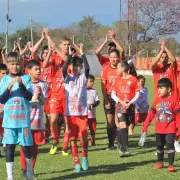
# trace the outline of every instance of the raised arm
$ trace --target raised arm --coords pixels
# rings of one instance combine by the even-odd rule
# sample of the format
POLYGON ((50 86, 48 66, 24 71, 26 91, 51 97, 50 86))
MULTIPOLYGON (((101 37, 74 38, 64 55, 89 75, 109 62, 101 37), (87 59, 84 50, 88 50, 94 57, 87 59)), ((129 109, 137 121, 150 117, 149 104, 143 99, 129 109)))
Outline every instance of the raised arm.
POLYGON ((108 35, 106 35, 105 41, 97 48, 96 52, 95 52, 99 60, 101 60, 102 56, 101 52, 102 52, 103 49, 108 42, 108 35))
POLYGON ((161 49, 157 56, 155 58, 152 63, 152 69, 156 68, 156 66, 160 60, 163 53, 164 53, 165 49, 165 44, 164 44, 160 42, 161 46, 161 49))
POLYGON ((21 38, 17 39, 17 46, 19 50, 20 55, 22 51, 22 48, 20 43, 20 39, 21 38))
POLYGON ((49 30, 47 28, 43 28, 42 35, 41 39, 35 44, 32 50, 32 57, 33 59, 37 59, 37 53, 36 53, 45 40, 46 38, 46 36, 45 31, 49 30))
POLYGON ((116 44, 116 48, 121 54, 122 56, 124 52, 124 50, 121 46, 119 42, 117 42, 117 40, 115 38, 116 34, 115 34, 114 30, 110 30, 112 31, 109 31, 109 34, 112 41, 116 44))
POLYGON ((3 64, 7 64, 6 50, 6 47, 3 47, 1 52, 2 58, 2 62, 3 64))
POLYGON ((68 73, 67 72, 69 63, 72 57, 72 55, 69 55, 66 62, 65 63, 63 67, 63 76, 65 80, 66 78, 68 73))
POLYGON ((168 46, 165 46, 165 50, 169 58, 169 60, 173 67, 176 68, 177 64, 176 66, 176 61, 175 57, 171 51, 166 47, 168 46))
POLYGON ((43 68, 46 68, 50 66, 51 64, 52 66, 51 54, 52 56, 52 49, 50 45, 49 46, 49 50, 47 55, 44 61, 43 62, 43 68))
POLYGON ((82 43, 80 44, 79 45, 79 52, 83 61, 84 65, 85 75, 88 80, 88 78, 90 69, 89 64, 86 57, 84 53, 84 47, 82 43))

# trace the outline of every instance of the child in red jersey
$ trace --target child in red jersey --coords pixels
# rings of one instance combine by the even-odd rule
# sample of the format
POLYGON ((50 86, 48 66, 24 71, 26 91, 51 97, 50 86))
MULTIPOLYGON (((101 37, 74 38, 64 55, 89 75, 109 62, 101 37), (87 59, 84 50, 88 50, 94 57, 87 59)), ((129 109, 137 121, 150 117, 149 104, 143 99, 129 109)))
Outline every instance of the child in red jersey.
POLYGON ((89 75, 87 85, 87 95, 88 111, 88 123, 91 136, 91 145, 94 146, 96 145, 95 142, 96 124, 96 108, 99 104, 100 103, 97 91, 93 88, 94 84, 95 78, 93 75, 89 75))
POLYGON ((129 73, 130 72, 131 72, 130 66, 127 61, 123 61, 118 64, 118 70, 119 76, 116 78, 112 88, 111 96, 114 101, 115 101, 117 105, 116 110, 116 116, 115 120, 117 129, 118 144, 119 148, 120 157, 126 157, 130 155, 131 155, 128 148, 128 125, 130 125, 130 123, 134 122, 134 104, 138 98, 139 96, 139 91, 140 89, 137 78, 129 73))
POLYGON ((102 71, 101 80, 102 90, 104 101, 104 109, 107 121, 107 130, 108 140, 109 142, 107 150, 113 150, 114 148, 114 133, 116 129, 115 128, 115 101, 111 98, 112 86, 115 80, 118 76, 117 67, 117 65, 119 62, 120 55, 118 50, 114 49, 112 50, 111 50, 109 54, 110 64, 105 67, 103 67, 102 71))
POLYGON ((180 108, 179 103, 176 98, 175 99, 173 95, 171 95, 172 89, 172 82, 167 78, 163 78, 159 80, 157 85, 159 97, 155 99, 152 106, 147 118, 146 119, 144 125, 142 129, 143 132, 147 132, 148 128, 149 125, 154 118, 156 119, 155 126, 156 140, 157 152, 158 162, 154 167, 154 169, 159 169, 163 167, 165 165, 163 164, 164 158, 164 148, 165 144, 167 145, 168 155, 168 160, 169 164, 168 168, 169 172, 171 172, 175 171, 174 164, 175 152, 174 141, 176 134, 180 136, 180 108), (178 132, 176 128, 176 127, 178 127, 178 132))
POLYGON ((80 53, 81 57, 77 56, 74 56, 70 55, 63 68, 63 74, 65 87, 66 97, 66 113, 69 131, 69 137, 71 142, 72 154, 75 166, 75 172, 81 172, 81 166, 83 170, 87 170, 88 168, 88 134, 87 127, 88 115, 87 94, 87 81, 89 74, 89 65, 85 55, 84 56, 83 46, 81 43, 79 49, 79 55, 80 53), (80 162, 79 158, 78 153, 77 141, 80 137, 81 141, 82 155, 82 163, 80 166, 80 162), (80 74, 83 67, 82 65, 84 62, 84 73, 80 74), (70 67, 71 73, 68 73, 68 66, 70 67))
MULTIPOLYGON (((4 105, 2 104, 0 104, 0 148, 2 145, 2 140, 4 131, 2 127, 3 116, 4 112, 4 105)), ((0 82, 2 78, 7 72, 7 66, 4 64, 0 64, 0 82)), ((0 157, 4 154, 4 150, 2 147, 0 150, 0 157)))

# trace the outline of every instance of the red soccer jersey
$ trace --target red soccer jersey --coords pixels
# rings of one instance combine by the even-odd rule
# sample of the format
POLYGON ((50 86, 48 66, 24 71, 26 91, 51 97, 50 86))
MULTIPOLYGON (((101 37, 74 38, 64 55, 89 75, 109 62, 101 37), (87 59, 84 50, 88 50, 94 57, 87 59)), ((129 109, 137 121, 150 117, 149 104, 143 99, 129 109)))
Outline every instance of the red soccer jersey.
POLYGON ((155 133, 164 134, 175 133, 177 132, 176 125, 180 126, 179 125, 180 117, 180 108, 179 103, 176 99, 175 97, 171 96, 167 98, 158 97, 154 102, 149 113, 147 118, 146 119, 142 130, 146 132, 148 128, 149 125, 155 116, 155 133))
POLYGON ((176 79, 175 70, 171 64, 168 64, 164 66, 161 64, 157 64, 157 66, 152 70, 154 78, 154 98, 155 100, 158 96, 158 92, 157 85, 158 81, 162 78, 166 78, 170 79, 173 85, 172 94, 175 98, 178 96, 177 86, 176 79))
POLYGON ((62 68, 64 64, 64 62, 61 57, 57 54, 54 54, 51 56, 52 64, 54 67, 55 72, 56 72, 62 68))
POLYGON ((140 89, 137 78, 135 76, 131 76, 127 79, 124 79, 120 76, 115 79, 115 82, 112 87, 112 90, 115 91, 118 98, 126 102, 127 102, 131 101, 134 97, 135 96, 135 92, 138 92, 140 89))
POLYGON ((64 99, 65 94, 64 81, 62 69, 58 71, 57 71, 52 81, 52 90, 51 97, 60 100, 58 99, 62 99, 62 95, 64 99))
POLYGON ((177 68, 176 72, 177 78, 177 84, 178 92, 180 95, 180 61, 177 61, 177 68))
POLYGON ((104 67, 103 67, 101 76, 101 80, 105 82, 105 84, 106 90, 108 95, 110 95, 112 90, 112 86, 114 83, 116 78, 119 76, 117 72, 117 68, 113 68, 109 65, 104 67))

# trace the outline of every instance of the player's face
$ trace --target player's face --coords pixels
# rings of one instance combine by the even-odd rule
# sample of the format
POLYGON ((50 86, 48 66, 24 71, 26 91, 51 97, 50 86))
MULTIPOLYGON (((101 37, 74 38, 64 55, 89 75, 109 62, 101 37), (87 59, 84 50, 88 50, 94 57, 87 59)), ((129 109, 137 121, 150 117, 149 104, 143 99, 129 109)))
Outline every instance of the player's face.
POLYGON ((0 70, 0 79, 2 79, 2 78, 6 73, 7 75, 7 70, 0 70))
POLYGON ((144 87, 145 83, 144 79, 140 79, 139 81, 139 85, 140 87, 144 87))
POLYGON ((117 66, 118 62, 119 62, 119 58, 116 52, 111 52, 113 53, 110 53, 109 57, 110 63, 111 65, 116 66, 117 66))
POLYGON ((164 97, 169 96, 171 89, 166 87, 158 87, 158 93, 159 97, 164 97))
POLYGON ((34 66, 30 69, 28 69, 28 71, 30 75, 33 80, 39 80, 39 79, 41 72, 41 67, 39 66, 34 66))
POLYGON ((21 72, 22 66, 20 63, 20 62, 11 61, 13 62, 9 62, 8 65, 9 72, 13 74, 17 74, 21 72))
POLYGON ((163 53, 161 57, 160 62, 164 65, 166 65, 168 62, 168 57, 166 53, 163 53))
POLYGON ((73 74, 75 75, 79 75, 81 73, 82 65, 78 60, 74 66, 73 64, 73 74))
POLYGON ((60 45, 59 46, 62 52, 66 54, 69 54, 69 50, 70 42, 68 41, 61 41, 60 45))
POLYGON ((124 73, 124 68, 122 67, 120 63, 118 63, 117 67, 117 71, 119 75, 122 75, 123 71, 124 73))
POLYGON ((48 53, 48 49, 45 49, 42 53, 42 60, 46 60, 44 59, 46 58, 48 53))
POLYGON ((94 81, 92 79, 88 79, 87 86, 87 88, 92 88, 94 85, 94 81))

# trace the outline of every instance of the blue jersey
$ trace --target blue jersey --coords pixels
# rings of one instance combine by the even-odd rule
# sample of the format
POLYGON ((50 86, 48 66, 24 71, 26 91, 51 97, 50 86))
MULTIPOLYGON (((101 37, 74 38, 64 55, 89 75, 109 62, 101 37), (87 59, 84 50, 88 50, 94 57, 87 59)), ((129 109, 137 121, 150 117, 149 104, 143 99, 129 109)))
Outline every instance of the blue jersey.
MULTIPOLYGON (((15 83, 12 88, 10 92, 9 98, 7 102, 5 103, 4 108, 4 114, 2 127, 5 128, 23 128, 30 127, 30 105, 29 101, 25 99, 22 93, 19 88, 19 83, 15 83)), ((10 76, 10 75, 6 75, 2 78, 0 86, 0 95, 2 95, 8 87, 8 86, 14 79, 15 78, 10 76)), ((31 79, 29 75, 23 75, 19 77, 21 78, 23 83, 28 91, 32 92, 32 84, 31 79)))

